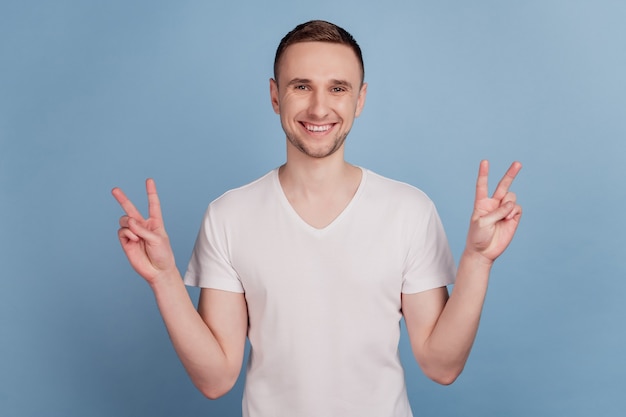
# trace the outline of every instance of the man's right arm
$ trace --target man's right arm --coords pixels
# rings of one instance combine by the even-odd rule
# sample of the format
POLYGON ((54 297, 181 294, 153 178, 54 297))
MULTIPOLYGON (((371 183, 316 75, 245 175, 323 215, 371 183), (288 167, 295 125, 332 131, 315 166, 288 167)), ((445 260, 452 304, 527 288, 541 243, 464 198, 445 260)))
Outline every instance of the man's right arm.
POLYGON ((156 300, 173 345, 182 363, 194 384, 207 398, 215 399, 227 393, 234 385, 239 375, 243 360, 248 322, 246 302, 243 294, 212 289, 202 288, 196 312, 180 275, 152 287, 156 300))
POLYGON ((243 294, 209 289, 202 289, 197 312, 191 300, 176 266, 173 253, 163 222, 159 200, 153 180, 146 180, 149 208, 149 217, 145 219, 120 189, 116 187, 112 193, 126 214, 120 218, 119 241, 134 270, 144 278, 153 290, 160 311, 176 352, 196 387, 206 396, 213 399, 221 396, 230 390, 236 381, 242 365, 248 320, 246 302, 243 294))

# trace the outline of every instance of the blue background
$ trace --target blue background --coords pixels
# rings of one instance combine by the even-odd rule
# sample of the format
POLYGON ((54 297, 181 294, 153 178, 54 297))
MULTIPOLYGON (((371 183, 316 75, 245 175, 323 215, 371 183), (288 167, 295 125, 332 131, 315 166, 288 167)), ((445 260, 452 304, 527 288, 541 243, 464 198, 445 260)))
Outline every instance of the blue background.
POLYGON ((525 165, 513 188, 524 207, 522 225, 511 247, 495 266, 478 338, 464 373, 454 385, 444 388, 423 378, 404 338, 400 347, 406 367, 409 394, 416 416, 613 416, 625 413, 626 338, 625 319, 626 193, 624 170, 626 123, 626 3, 619 1, 341 1, 84 1, 3 1, 0 11, 0 416, 239 416, 242 383, 218 402, 206 400, 192 387, 169 342, 148 286, 130 269, 115 237, 120 211, 109 190, 118 185, 145 211, 144 178, 157 179, 166 221, 180 268, 184 270, 206 205, 225 190, 246 183, 284 162, 284 135, 270 105, 268 84, 275 49, 280 38, 298 23, 315 18, 329 19, 350 31, 363 47, 369 91, 366 107, 347 141, 348 160, 424 189, 437 204, 457 260, 463 247, 479 159, 492 161, 492 186, 515 158, 525 165))

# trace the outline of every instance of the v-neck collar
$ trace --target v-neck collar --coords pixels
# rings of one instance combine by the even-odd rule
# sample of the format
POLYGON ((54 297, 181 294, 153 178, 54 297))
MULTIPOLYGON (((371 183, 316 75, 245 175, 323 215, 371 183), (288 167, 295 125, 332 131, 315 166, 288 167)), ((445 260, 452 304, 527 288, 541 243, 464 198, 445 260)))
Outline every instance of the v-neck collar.
POLYGON ((335 227, 335 225, 341 222, 343 218, 347 216, 359 198, 365 185, 367 178, 367 170, 361 167, 357 166, 362 171, 361 180, 355 193, 347 205, 329 224, 322 228, 317 228, 311 225, 302 218, 291 204, 286 196, 279 179, 279 168, 276 168, 272 173, 272 177, 275 188, 281 203, 290 217, 304 229, 310 233, 317 235, 323 235, 335 227))

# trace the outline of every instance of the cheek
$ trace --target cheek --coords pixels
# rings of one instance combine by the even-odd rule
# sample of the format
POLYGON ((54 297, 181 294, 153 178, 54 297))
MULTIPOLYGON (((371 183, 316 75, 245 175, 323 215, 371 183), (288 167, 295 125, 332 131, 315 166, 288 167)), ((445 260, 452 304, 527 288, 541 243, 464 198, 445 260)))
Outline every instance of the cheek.
POLYGON ((307 102, 305 98, 291 95, 290 96, 286 96, 281 99, 279 107, 281 114, 288 115, 292 116, 303 111, 307 110, 307 102))
POLYGON ((355 117, 355 116, 358 112, 358 102, 352 99, 348 100, 345 100, 340 103, 337 103, 337 107, 336 107, 344 116, 345 117, 355 117))

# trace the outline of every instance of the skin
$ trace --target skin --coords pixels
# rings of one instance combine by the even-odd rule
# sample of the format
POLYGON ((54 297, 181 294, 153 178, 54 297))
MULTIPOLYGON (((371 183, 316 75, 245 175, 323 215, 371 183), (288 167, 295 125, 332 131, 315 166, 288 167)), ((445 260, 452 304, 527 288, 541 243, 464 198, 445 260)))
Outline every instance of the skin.
MULTIPOLYGON (((344 160, 345 139, 364 105, 368 85, 361 83, 360 67, 353 51, 346 46, 326 43, 308 42, 289 46, 280 62, 280 80, 270 80, 270 98, 274 110, 279 116, 286 135, 287 161, 279 170, 280 183, 289 201, 301 217, 313 227, 322 228, 332 222, 351 200, 361 180, 361 171, 344 160)), ((207 397, 216 398, 228 392, 235 383, 242 365, 248 320, 244 294, 202 288, 197 311, 188 295, 177 267, 164 225, 155 182, 150 179, 145 182, 149 206, 149 216, 145 219, 119 188, 113 189, 112 194, 126 213, 120 218, 119 241, 132 266, 150 285, 176 351, 195 385, 207 397)), ((455 287, 450 297, 445 287, 414 294, 402 294, 402 309, 415 358, 426 375, 442 384, 450 384, 459 376, 466 362, 476 335, 492 265, 512 241, 523 211, 509 189, 522 164, 514 162, 499 183, 492 196, 488 195, 489 162, 482 161, 479 168, 474 206, 464 251, 460 259, 455 287)))
POLYGON ((521 163, 515 162, 511 165, 497 186, 492 197, 488 197, 488 181, 489 165, 487 161, 481 161, 477 180, 474 207, 464 250, 459 262, 454 290, 449 299, 446 287, 415 294, 402 294, 402 309, 415 358, 426 375, 435 381, 445 385, 450 384, 459 376, 464 367, 475 339, 486 294, 490 271, 494 262, 510 244, 520 221, 522 209, 516 202, 516 195, 508 190, 521 168, 521 163))
POLYGON ((154 292, 155 298, 174 347, 195 386, 208 398, 215 399, 229 391, 235 383, 242 365, 248 321, 246 303, 243 294, 202 288, 197 312, 184 286, 181 275, 176 266, 173 253, 164 225, 158 195, 154 181, 149 178, 146 182, 146 191, 148 196, 149 216, 145 219, 120 188, 114 188, 112 193, 126 214, 120 218, 118 236, 123 249, 135 271, 144 278, 154 292))
POLYGON ((270 93, 273 109, 279 116, 289 144, 307 156, 314 158, 326 158, 341 149, 356 117, 360 116, 365 100, 367 85, 361 83, 361 73, 356 56, 346 45, 314 42, 294 44, 286 50, 281 62, 280 80, 270 80, 270 93))
POLYGON ((345 140, 356 118, 361 114, 366 98, 367 84, 362 83, 362 74, 359 62, 353 51, 346 45, 315 42, 305 42, 292 45, 286 49, 280 63, 279 80, 270 80, 270 96, 274 111, 280 116, 281 124, 286 135, 287 161, 279 170, 279 177, 284 193, 300 217, 313 227, 322 228, 332 222, 351 200, 361 181, 361 170, 344 161, 345 140))

